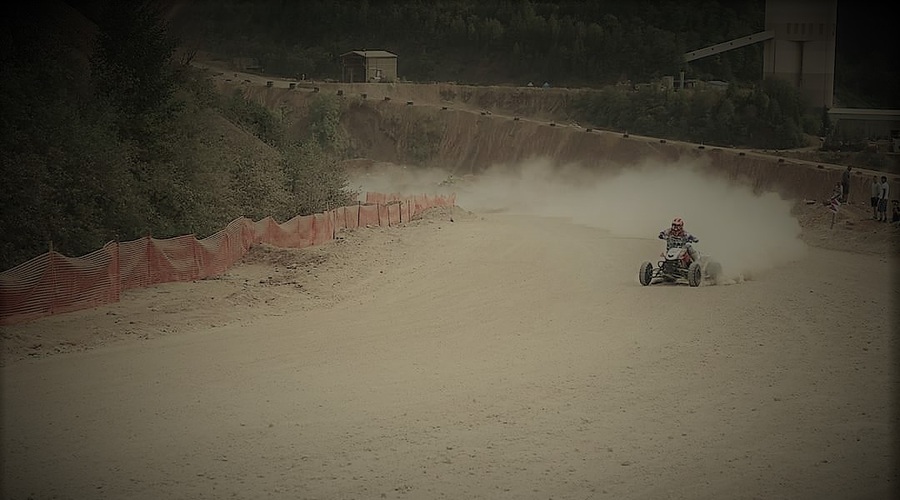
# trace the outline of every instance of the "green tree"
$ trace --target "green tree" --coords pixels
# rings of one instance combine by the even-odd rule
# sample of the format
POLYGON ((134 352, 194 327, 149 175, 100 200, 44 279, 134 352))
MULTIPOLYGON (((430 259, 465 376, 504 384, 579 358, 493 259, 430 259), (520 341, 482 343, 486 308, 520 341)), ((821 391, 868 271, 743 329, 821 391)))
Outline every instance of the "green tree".
POLYGON ((149 132, 173 116, 177 108, 173 97, 176 81, 171 61, 177 41, 168 34, 167 25, 157 3, 150 0, 117 0, 107 2, 97 24, 98 29, 97 44, 92 56, 93 85, 101 99, 112 104, 119 115, 118 124, 124 138, 145 142, 154 138, 149 132))
POLYGON ((280 121, 265 107, 247 98, 243 90, 235 89, 229 98, 224 99, 221 105, 222 112, 228 119, 237 124, 267 144, 274 147, 280 146, 283 140, 284 129, 280 121))
POLYGON ((309 130, 312 138, 321 149, 333 152, 340 152, 346 147, 347 141, 340 124, 341 114, 341 105, 339 99, 335 96, 327 95, 319 95, 310 102, 309 109, 309 130))
POLYGON ((346 174, 340 167, 334 155, 330 154, 314 139, 307 139, 290 144, 284 151, 282 168, 288 183, 291 199, 291 207, 297 214, 304 215, 320 212, 349 204, 350 196, 347 190, 348 182, 346 174))
POLYGON ((46 251, 50 241, 56 250, 72 255, 80 255, 96 249, 127 228, 142 225, 147 206, 129 171, 133 165, 133 150, 119 142, 114 110, 105 102, 93 96, 78 49, 72 46, 70 27, 62 20, 45 18, 41 5, 17 6, 5 21, 4 32, 7 42, 0 47, 4 76, 0 81, 0 158, 4 187, 0 192, 0 229, 5 235, 0 250, 0 266, 5 269, 46 251))

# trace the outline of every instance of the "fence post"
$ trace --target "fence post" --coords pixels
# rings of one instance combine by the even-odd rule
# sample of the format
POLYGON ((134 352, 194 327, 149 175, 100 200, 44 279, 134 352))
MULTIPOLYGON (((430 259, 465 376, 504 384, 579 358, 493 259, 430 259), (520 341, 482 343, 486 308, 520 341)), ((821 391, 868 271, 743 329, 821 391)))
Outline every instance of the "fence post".
POLYGON ((255 229, 252 224, 252 220, 244 216, 241 216, 241 235, 240 233, 241 241, 241 257, 243 257, 248 250, 256 244, 256 234, 255 229))
POLYGON ((152 277, 152 267, 151 263, 153 250, 152 247, 152 232, 148 231, 147 240, 147 248, 145 256, 146 262, 147 278, 147 282, 143 286, 148 286, 153 284, 152 277))
POLYGON ((48 253, 49 263, 48 263, 51 285, 51 290, 48 315, 54 315, 55 292, 59 289, 56 277, 54 262, 54 246, 51 239, 48 243, 48 253))
POLYGON ((230 242, 231 236, 230 232, 226 230, 224 233, 223 252, 226 257, 225 261, 222 266, 221 272, 217 267, 216 274, 223 272, 236 263, 237 261, 233 259, 230 242))
POLYGON ((192 252, 194 268, 194 279, 201 279, 201 268, 200 263, 198 257, 198 246, 199 244, 195 234, 192 231, 192 252))
POLYGON ((326 205, 326 215, 328 215, 331 223, 331 242, 335 239, 336 234, 335 225, 335 215, 332 209, 330 209, 330 200, 326 205))
POLYGON ((361 203, 359 199, 357 200, 358 206, 358 211, 357 209, 358 216, 357 225, 357 229, 359 228, 361 221, 361 203))
POLYGON ((122 287, 121 278, 121 267, 120 246, 119 236, 116 232, 115 239, 115 251, 114 280, 115 278, 114 291, 115 301, 118 302, 121 298, 122 287))

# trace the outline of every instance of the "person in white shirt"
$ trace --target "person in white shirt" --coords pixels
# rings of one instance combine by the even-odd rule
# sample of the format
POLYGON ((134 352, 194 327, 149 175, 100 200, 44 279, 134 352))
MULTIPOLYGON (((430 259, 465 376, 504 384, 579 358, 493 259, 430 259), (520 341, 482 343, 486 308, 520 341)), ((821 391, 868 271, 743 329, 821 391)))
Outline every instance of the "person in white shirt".
POLYGON ((881 185, 878 204, 877 208, 879 221, 888 222, 887 208, 887 204, 889 197, 889 186, 886 176, 881 176, 881 185))

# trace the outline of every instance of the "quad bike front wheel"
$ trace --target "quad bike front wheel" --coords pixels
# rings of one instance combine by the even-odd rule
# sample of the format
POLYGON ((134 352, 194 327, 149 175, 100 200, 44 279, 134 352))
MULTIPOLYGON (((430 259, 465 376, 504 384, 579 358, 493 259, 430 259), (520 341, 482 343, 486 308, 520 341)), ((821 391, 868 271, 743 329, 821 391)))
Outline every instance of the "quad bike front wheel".
POLYGON ((699 286, 702 280, 702 273, 701 264, 698 262, 692 262, 688 268, 687 274, 688 282, 689 286, 694 287, 699 286))
POLYGON ((653 265, 649 262, 645 262, 641 264, 639 274, 639 280, 642 286, 646 286, 650 284, 652 280, 653 276, 653 265))

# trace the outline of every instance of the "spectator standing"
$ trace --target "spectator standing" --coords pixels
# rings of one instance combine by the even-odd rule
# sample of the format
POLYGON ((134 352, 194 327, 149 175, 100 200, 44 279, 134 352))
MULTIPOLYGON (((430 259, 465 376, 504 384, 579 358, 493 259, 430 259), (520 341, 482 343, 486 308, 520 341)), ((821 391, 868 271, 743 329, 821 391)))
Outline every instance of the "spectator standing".
POLYGON ((873 213, 873 219, 876 220, 878 219, 877 211, 878 203, 880 198, 881 188, 881 183, 879 180, 877 175, 874 175, 872 179, 871 188, 871 196, 870 200, 873 213))
POLYGON ((844 204, 848 203, 850 182, 851 171, 852 167, 847 165, 847 169, 843 172, 841 180, 842 196, 841 202, 844 204))
POLYGON ((889 185, 886 176, 881 176, 881 185, 879 199, 877 208, 879 221, 888 222, 887 208, 887 204, 889 197, 889 185))

